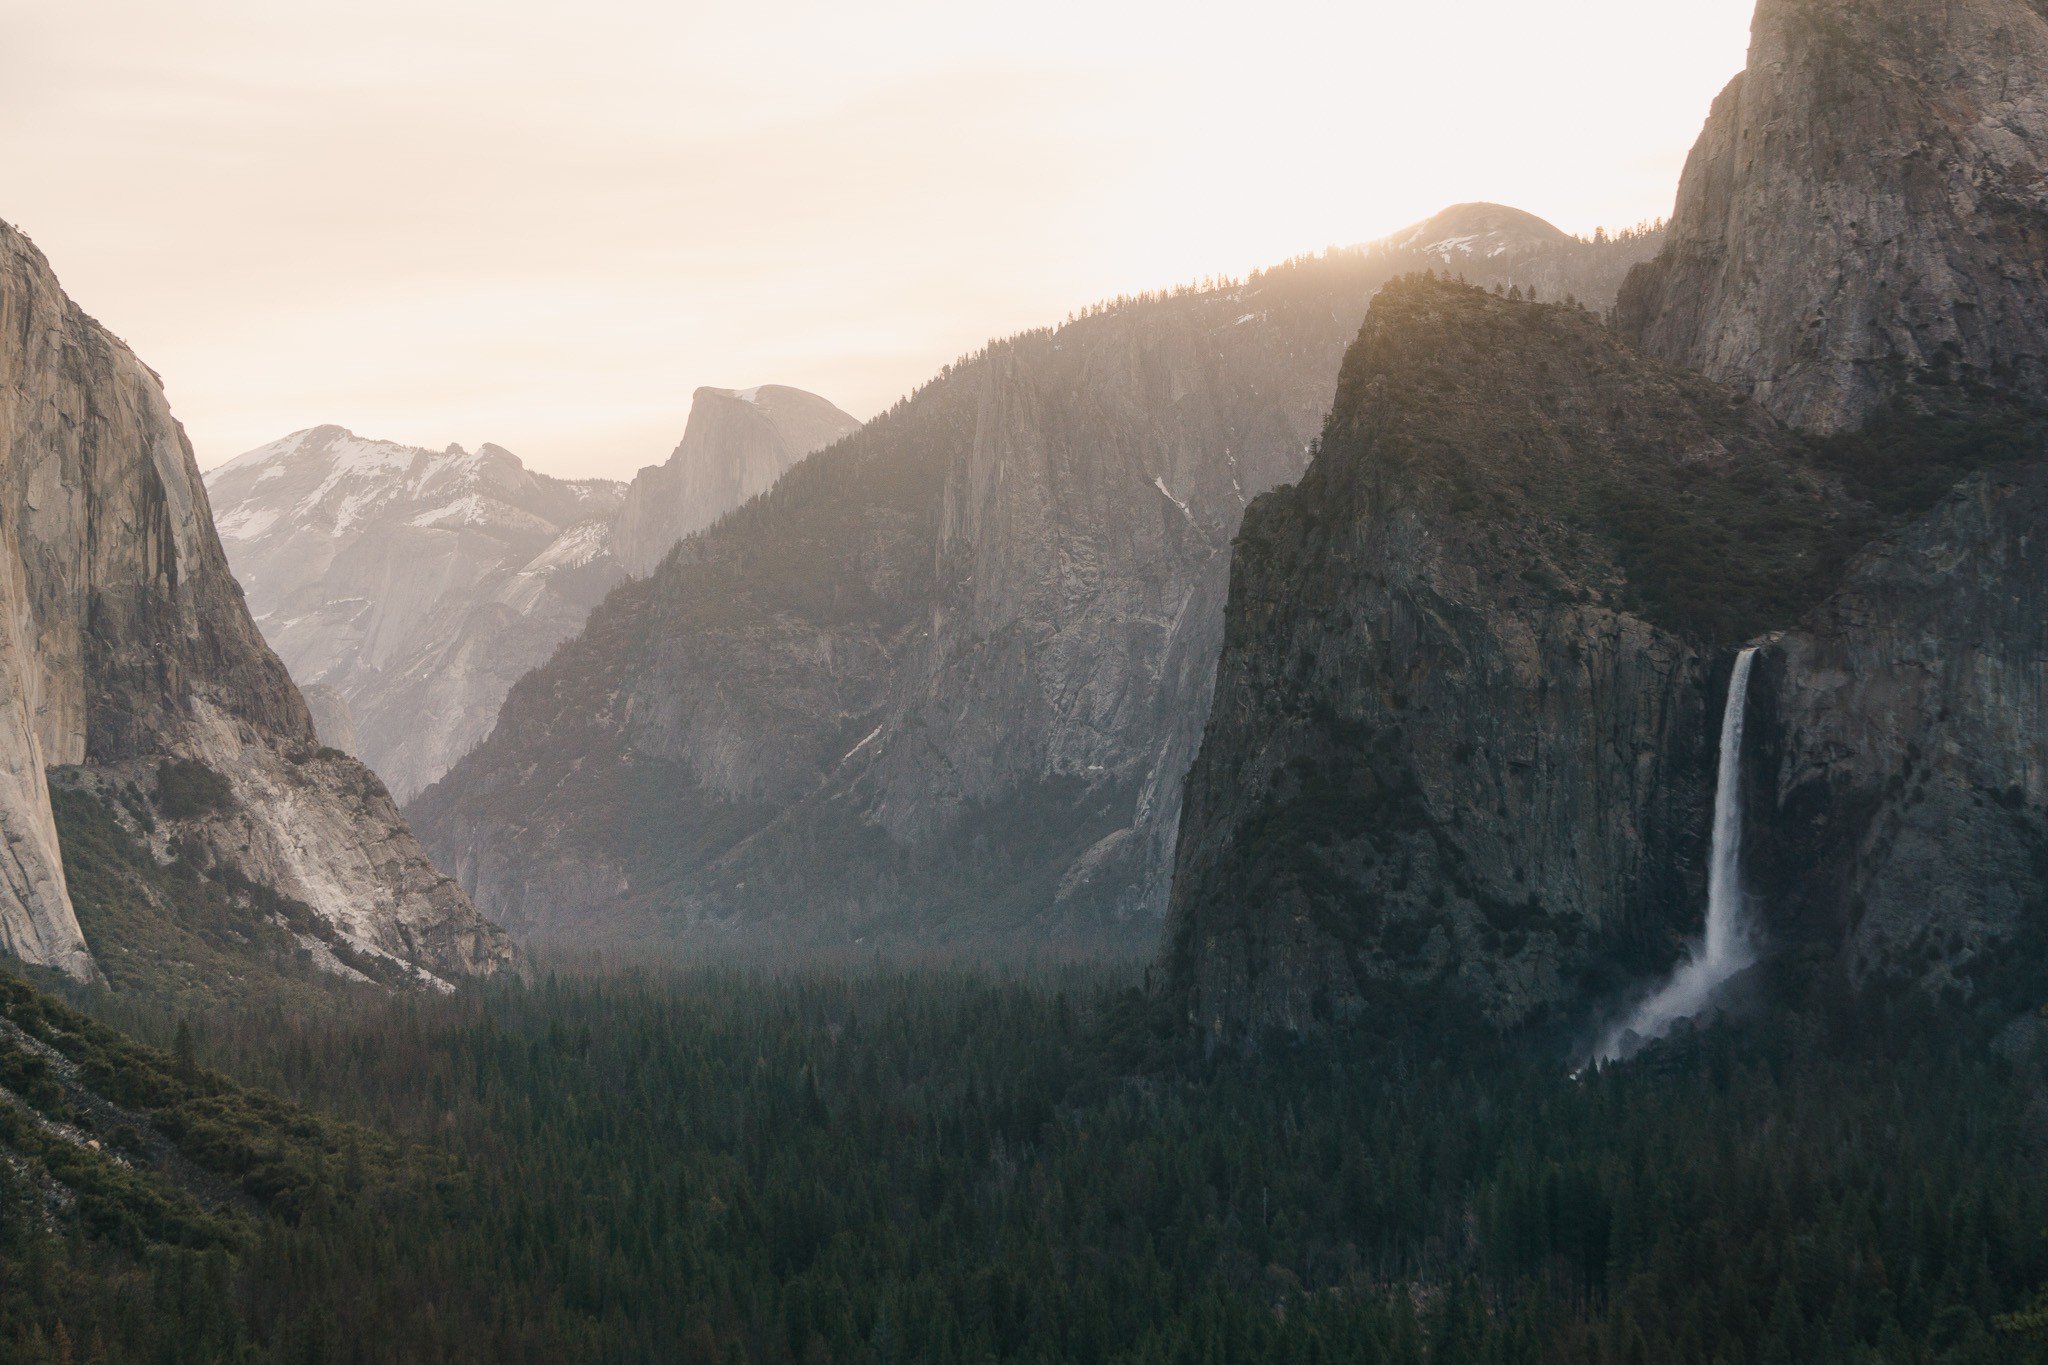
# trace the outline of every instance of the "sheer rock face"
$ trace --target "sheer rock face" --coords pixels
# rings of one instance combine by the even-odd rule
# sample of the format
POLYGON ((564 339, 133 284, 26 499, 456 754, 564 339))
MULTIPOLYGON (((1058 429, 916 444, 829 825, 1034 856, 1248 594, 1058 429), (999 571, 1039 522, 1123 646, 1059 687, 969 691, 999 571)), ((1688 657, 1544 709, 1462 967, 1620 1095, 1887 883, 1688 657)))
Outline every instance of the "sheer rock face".
POLYGON ((626 573, 640 578, 652 572, 675 545, 765 491, 802 458, 851 434, 861 424, 828 401, 801 390, 773 384, 746 390, 698 389, 683 438, 667 462, 641 470, 628 490, 613 531, 613 554, 626 573))
POLYGON ((372 951, 390 953, 439 976, 498 969, 511 960, 511 947, 451 882, 433 869, 377 780, 353 760, 319 751, 304 701, 251 622, 217 540, 197 469, 153 373, 65 297, 41 255, 14 229, 0 224, 0 569, 0 735, 8 776, 0 790, 0 936, 21 957, 86 977, 93 969, 66 895, 44 774, 46 766, 144 803, 154 799, 163 760, 202 761, 230 784, 224 807, 171 821, 195 846, 308 905, 372 951))
MULTIPOLYGON (((2039 401, 2048 397, 2048 13, 2039 0, 1762 0, 1749 69, 1720 100, 1687 173, 1668 251, 1630 280, 1619 314, 1646 348, 1739 385, 1793 424, 1823 432, 1889 427, 1925 391, 2039 401)), ((1969 986, 2005 973, 2038 969, 2048 928, 2048 816, 2044 816, 2044 578, 2038 541, 2048 477, 2041 454, 1970 478, 1930 512, 1866 550, 1838 595, 1766 651, 1759 667, 1750 846, 1774 941, 1839 949, 1852 975, 1969 986)))
POLYGON ((320 690, 321 739, 368 762, 400 801, 429 784, 488 733, 506 690, 579 627, 589 611, 622 576, 610 560, 608 522, 621 505, 623 486, 604 480, 569 482, 534 474, 500 446, 434 451, 357 437, 337 426, 306 430, 243 455, 206 475, 221 537, 258 625, 301 686, 320 690))
MULTIPOLYGON (((0 949, 21 960, 57 968, 79 979, 90 979, 97 973, 70 904, 50 802, 41 732, 43 674, 33 650, 36 627, 11 519, 0 519, 0 703, 6 708, 0 714, 0 949)), ((11 449, 10 408, 0 406, 0 443, 11 449)))
POLYGON ((1828 433, 1854 429, 1880 411, 1906 378, 1930 373, 2048 399, 2048 118, 2048 12, 2038 0, 1762 0, 1748 69, 1720 99, 1686 170, 1667 250, 1622 293, 1621 324, 1650 353, 1735 385, 1795 426, 1828 433))
MULTIPOLYGON (((1612 995, 1659 981, 1697 920, 1715 728, 1730 645, 1760 642, 1745 763, 1748 877, 1769 948, 1835 954, 1851 977, 2003 991, 2048 960, 2048 615, 2039 529, 2048 510, 2048 461, 2029 407, 2048 397, 2048 8, 2034 0, 1762 0, 1749 69, 1721 99, 1689 166, 1666 250, 1628 279, 1616 314, 1649 362, 1558 342, 1547 357, 1481 352, 1486 320, 1464 316, 1442 343, 1463 379, 1435 384, 1400 365, 1388 295, 1366 323, 1321 457, 1302 484, 1254 507, 1239 545, 1220 691, 1183 820, 1168 967, 1196 1019, 1217 1032, 1310 1027, 1323 1018, 1436 1010, 1506 1026, 1592 1014, 1612 995), (1787 424, 1748 462, 1788 470, 1783 525, 1812 524, 1824 549, 1808 601, 1791 591, 1713 651, 1607 594, 1542 528, 1569 519, 1587 463, 1621 451, 1625 482, 1656 493, 1579 544, 1659 557, 1658 536, 1628 536, 1628 522, 1692 503, 1742 443, 1721 432, 1691 455, 1667 437, 1764 411, 1787 424), (1565 589, 1539 606, 1499 588, 1521 573, 1565 589), (1465 485, 1516 493, 1504 516, 1456 499, 1465 485), (1974 464, 1978 470, 1940 498, 1914 480, 1974 464), (1701 376, 1682 393, 1669 361, 1701 376)), ((1747 592, 1776 517, 1724 532, 1733 555, 1692 575, 1700 595, 1747 592)), ((1778 564, 1775 582, 1798 584, 1798 564, 1778 564)))
POLYGON ((1312 1028, 1338 1018, 1426 1019, 1438 1010, 1507 1028, 1567 1015, 1576 1002, 1621 983, 1624 964, 1665 966, 1698 923, 1723 656, 1640 608, 1639 554, 1615 536, 1605 497, 1659 471, 1691 487, 1758 485, 1789 507, 1819 505, 1827 489, 1798 466, 1799 441, 1715 384, 1636 356, 1583 311, 1509 303, 1457 287, 1414 282, 1382 293, 1346 363, 1322 450, 1302 481, 1255 503, 1239 541, 1214 709, 1187 788, 1166 964, 1194 1019, 1220 1035, 1312 1028))
POLYGON ((1251 497, 1299 474, 1326 410, 1338 362, 1375 291, 1396 275, 1428 268, 1535 286, 1537 272, 1599 305, 1601 282, 1655 249, 1648 239, 1596 248, 1544 228, 1528 250, 1491 256, 1452 217, 1411 231, 1417 242, 1342 253, 1272 272, 1244 286, 1138 301, 993 346, 850 438, 798 465, 771 493, 687 542, 646 581, 621 587, 556 659, 514 688, 493 738, 409 807, 434 852, 499 920, 534 936, 640 931, 678 936, 705 950, 868 948, 1076 953, 1149 951, 1163 919, 1182 778, 1202 735, 1221 637, 1231 538, 1251 497))
POLYGON ((1752 757, 1752 868, 1774 940, 1839 945, 1858 980, 1879 976, 1970 987, 1987 973, 2038 972, 2048 945, 2048 616, 2048 543, 2048 458, 1970 478, 1930 514, 1872 549, 1823 609, 1765 653, 1754 690, 1758 739, 1752 757))

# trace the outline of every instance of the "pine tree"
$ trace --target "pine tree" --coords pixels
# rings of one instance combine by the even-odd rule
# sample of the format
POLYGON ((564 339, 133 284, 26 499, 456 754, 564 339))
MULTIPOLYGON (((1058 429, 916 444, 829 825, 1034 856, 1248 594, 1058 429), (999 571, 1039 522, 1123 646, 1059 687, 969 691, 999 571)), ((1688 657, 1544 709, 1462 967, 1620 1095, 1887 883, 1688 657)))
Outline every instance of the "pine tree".
POLYGON ((173 1063, 176 1074, 181 1079, 190 1081, 196 1078, 197 1068, 194 1042, 189 1019, 181 1017, 177 1024, 173 1048, 173 1063))

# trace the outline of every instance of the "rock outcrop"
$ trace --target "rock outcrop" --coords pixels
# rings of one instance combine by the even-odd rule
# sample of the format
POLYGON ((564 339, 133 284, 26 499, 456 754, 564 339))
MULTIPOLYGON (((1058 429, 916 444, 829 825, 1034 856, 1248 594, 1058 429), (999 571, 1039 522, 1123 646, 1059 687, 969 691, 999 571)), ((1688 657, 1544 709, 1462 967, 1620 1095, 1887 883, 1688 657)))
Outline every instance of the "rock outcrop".
POLYGON ((1855 979, 1883 976, 1961 987, 2038 967, 2048 929, 2048 823, 2042 814, 2044 585, 2036 537, 2048 448, 2037 410, 2048 389, 2048 12, 2037 0, 1762 0, 1748 69, 1721 99, 1690 163, 1666 253, 1631 279, 1618 312, 1642 346, 1738 386, 1794 424, 1827 434, 1862 429, 1823 448, 1848 479, 1905 522, 1863 555, 1840 594, 1763 654, 1759 678, 1763 736, 1751 808, 1771 813, 1750 835, 1775 937, 1838 949, 1855 979))
POLYGON ((613 526, 612 554, 626 573, 640 578, 652 572, 677 543, 769 489, 794 463, 858 430, 859 422, 818 395, 776 384, 743 390, 698 388, 681 441, 666 463, 641 469, 628 490, 613 526))
POLYGON ((7 846, 0 909, 5 944, 24 958, 86 977, 92 967, 63 883, 44 769, 157 808, 165 834, 176 833, 187 856, 228 863, 342 929, 363 951, 397 958, 438 977, 496 970, 512 960, 508 942, 426 858, 379 782, 355 760, 319 749, 304 701, 251 622, 221 549, 191 452, 153 373, 66 298, 42 256, 15 230, 0 224, 0 561, 0 664, 6 688, 0 733, 8 768, 0 820, 7 846))
POLYGON ((366 761, 401 802, 431 782, 488 733, 507 689, 579 628, 589 611, 623 576, 608 557, 609 522, 622 504, 623 486, 602 480, 568 482, 534 474, 500 446, 434 451, 361 438, 332 425, 303 431, 238 457, 206 475, 220 535, 258 626, 302 688, 320 689, 321 739, 366 761))
POLYGON ((1793 425, 1828 433, 1854 429, 1879 413, 1907 379, 1928 375, 2048 399, 2048 105, 2048 15, 2038 0, 1762 0, 1748 68, 1721 97, 1686 170, 1665 254, 1631 281, 1619 307, 1623 327, 1646 351, 1739 387, 1793 425))
POLYGON ((1537 273, 1601 306, 1600 285, 1656 249, 1648 236, 1591 248, 1541 224, 1530 249, 1489 255, 1419 251, 1457 237, 1469 207, 1398 242, 1297 263, 1238 286, 1123 302, 1053 330, 1014 337, 951 369, 892 413, 796 467, 772 492, 690 540, 647 580, 620 588, 573 643, 512 691, 493 737, 408 809, 437 855, 493 914, 525 935, 659 933, 711 951, 834 947, 1075 953, 1150 951, 1162 919, 1183 775, 1201 735, 1220 645, 1230 540, 1251 497, 1299 475, 1327 407, 1337 364, 1374 291, 1396 275, 1426 267, 1534 287, 1537 273))
POLYGON ((1255 503, 1239 539, 1216 700, 1181 824, 1167 965, 1193 1016, 1216 1033, 1308 1028, 1340 1018, 1419 1028, 1448 1015, 1510 1028, 1567 1016, 1572 1006, 1668 964, 1701 921, 1706 822, 1726 657, 1714 637, 1741 637, 1778 607, 1774 586, 1735 570, 1753 547, 1725 542, 1777 518, 1804 517, 1802 533, 1763 542, 1782 582, 1824 574, 1836 490, 1804 466, 1802 441, 1717 385, 1630 353, 1588 312, 1514 303, 1458 286, 1414 280, 1381 293, 1347 362, 1319 454, 1301 482, 1255 503), (1694 576, 1713 585, 1711 600, 1688 592, 1694 576))

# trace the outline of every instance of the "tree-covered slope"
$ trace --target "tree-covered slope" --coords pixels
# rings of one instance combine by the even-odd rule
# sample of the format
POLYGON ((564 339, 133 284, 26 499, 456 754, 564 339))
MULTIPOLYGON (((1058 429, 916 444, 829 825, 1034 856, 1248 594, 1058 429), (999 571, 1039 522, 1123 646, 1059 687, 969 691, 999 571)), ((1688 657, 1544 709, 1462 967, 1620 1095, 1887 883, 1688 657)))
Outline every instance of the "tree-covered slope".
POLYGON ((1250 498, 1299 474, 1326 410, 1338 361, 1375 289, 1422 263, 1493 279, 1578 281, 1589 300, 1655 247, 1651 236, 1595 245, 1466 206, 1387 244, 1299 262, 1240 283, 1120 302, 1051 330, 1019 335, 959 364, 860 433, 800 465, 771 492, 686 544, 646 582, 622 587, 569 646, 512 692, 491 740, 408 808, 439 859, 502 921, 535 938, 656 935, 695 951, 1146 952, 1158 931, 1184 772, 1207 714, 1231 538, 1250 498), (1485 230, 1508 235, 1477 251, 1485 230))
POLYGON ((1976 1017, 1812 1000, 1769 1022, 1674 1040, 1634 1065, 1569 1082, 1558 1059, 1479 1045, 1453 1063, 1429 1059, 1423 1039, 1356 1039, 1209 1062, 1133 988, 1074 976, 1033 985, 883 974, 859 979, 568 981, 420 999, 311 1023, 264 1016, 211 1027, 206 1050, 229 1067, 439 1152, 439 1175, 382 1185, 378 1152, 328 1154, 326 1185, 298 1217, 264 1216, 255 1240, 206 1253, 85 1254, 50 1230, 0 1217, 0 1352, 43 1362, 60 1324, 85 1359, 96 1337, 110 1359, 769 1362, 1391 1362, 1396 1365, 1652 1360, 1986 1365, 2039 1358, 1997 1325, 2048 1279, 2048 1190, 2033 1174, 2048 1121, 2042 1055, 1976 1017))
POLYGON ((1749 70, 1717 106, 1688 172, 1666 249, 1623 289, 1615 336, 1580 318, 1567 335, 1510 303, 1384 294, 1352 354, 1321 455, 1302 483, 1255 508, 1240 544, 1219 698, 1182 824, 1169 973, 1203 1025, 1223 1032, 1320 1025, 1332 1015, 1432 1009, 1503 1024, 1594 1019, 1680 961, 1700 922, 1722 692, 1735 646, 1760 650, 1739 774, 1747 930, 1760 952, 1830 964, 1861 987, 1895 979, 1967 998, 2004 999, 2048 958, 2048 695, 2040 686, 2048 576, 2036 535, 2048 489, 2048 425, 2041 410, 2040 120, 2048 34, 2039 6, 2003 0, 1763 0, 1749 70), (1390 339, 1426 313, 1433 345, 1390 339), (1430 373, 1400 363, 1410 351, 1441 361, 1430 373))
POLYGON ((1517 1026, 1586 1008, 1637 973, 1662 968, 1697 927, 1724 647, 1794 621, 1840 577, 1863 507, 1810 461, 1805 441, 1716 384, 1637 356, 1585 311, 1510 301, 1467 286, 1417 277, 1382 292, 1345 364, 1330 422, 1307 476, 1254 505, 1238 543, 1217 706, 1188 790, 1168 966, 1194 1016, 1211 1029, 1305 1028, 1364 1013, 1397 1028, 1415 1011, 1517 1026))
MULTIPOLYGON (((0 975, 0 1358, 27 1361, 241 1360, 265 1330, 282 1346, 304 1338, 268 1315, 238 1282, 274 1250, 343 1223, 370 1224, 391 1208, 433 1200, 455 1170, 447 1161, 235 1083, 198 1062, 182 1026, 168 1051, 141 1045, 12 975, 0 975)), ((305 1271, 270 1262, 276 1291, 307 1307, 305 1271)))

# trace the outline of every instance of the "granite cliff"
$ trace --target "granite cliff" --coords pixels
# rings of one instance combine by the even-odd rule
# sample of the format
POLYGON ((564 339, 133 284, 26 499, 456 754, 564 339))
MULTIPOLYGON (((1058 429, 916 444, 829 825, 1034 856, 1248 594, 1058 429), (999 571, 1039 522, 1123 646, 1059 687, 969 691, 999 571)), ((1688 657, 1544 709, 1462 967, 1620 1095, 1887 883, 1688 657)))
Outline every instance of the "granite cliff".
POLYGON ((1803 440, 1717 385, 1630 352, 1590 314, 1417 278, 1382 292, 1348 358, 1318 456, 1302 481, 1253 505, 1238 543, 1217 696, 1181 823, 1168 967, 1195 1017, 1214 1031, 1298 1028, 1374 1014, 1410 1025, 1448 1012, 1511 1028, 1542 1021, 1669 959, 1697 919, 1718 701, 1727 673, 1716 641, 1745 638, 1832 571, 1842 491, 1807 465, 1803 440))
POLYGON ((2040 533, 2048 502, 2048 443, 2036 438, 2033 458, 1970 475, 1933 510, 1871 547, 1838 593, 1764 652, 1753 700, 1761 721, 1752 754, 1752 869, 1765 926, 1780 945, 1819 944, 1861 981, 1879 977, 1999 995, 2038 977, 2048 957, 2048 658, 2048 573, 2040 533))
POLYGON ((1618 311, 1623 331, 1648 350, 1724 380, 1797 426, 1824 435, 1812 457, 1873 509, 1870 531, 1837 593, 1766 642, 1753 701, 1760 719, 1750 757, 1752 873, 1765 934, 1780 949, 1816 949, 1861 983, 1884 977, 1991 1000, 2021 1000, 2048 954, 2048 805, 2043 788, 2048 702, 2040 681, 2048 589, 2036 543, 2048 455, 2048 68, 2048 7, 2031 0, 1761 0, 1748 69, 1719 101, 1686 173, 1667 251, 1630 279, 1618 311))
POLYGON ((1700 928, 1715 733, 1734 646, 1760 645, 1744 759, 1746 871, 1758 933, 1770 958, 2032 1010, 2048 945, 2048 695, 2040 684, 2047 583, 2035 541, 2044 505, 2042 154, 2048 79, 2043 8, 2007 0, 1762 0, 1749 69, 1719 102, 1691 162, 1665 250, 1628 279, 1615 314, 1622 345, 1591 324, 1416 284, 1383 294, 1352 353, 1320 455, 1302 483, 1255 506, 1239 545, 1219 692, 1182 823, 1166 974, 1194 1021, 1219 1037, 1316 1026, 1336 1017, 1583 1028, 1669 972, 1700 928), (1404 359, 1433 349, 1444 363, 1421 373, 1404 359))
POLYGON ((1749 66, 1719 99, 1683 177, 1668 248, 1628 283, 1619 308, 1622 329, 1653 355, 1698 369, 1755 397, 1778 416, 1802 428, 1833 433, 1863 427, 1915 376, 1935 375, 2041 399, 2048 393, 2048 91, 2048 14, 2038 0, 1764 0, 1757 10, 1749 66))
POLYGON ((491 913, 524 935, 655 935, 707 951, 833 947, 1078 953, 1149 951, 1162 916, 1183 774, 1199 740, 1220 645, 1230 540, 1251 497, 1302 472, 1342 354, 1374 291, 1398 274, 1427 267, 1594 301, 1657 245, 1653 234, 1595 246, 1490 206, 1463 206, 1388 243, 1299 262, 1239 285, 1119 302, 1055 329, 1013 337, 953 367, 892 412, 794 468, 773 490, 684 544, 645 581, 623 585, 555 658, 512 690, 492 738, 408 807, 432 849, 491 913))
POLYGON ((825 399, 787 386, 765 385, 745 390, 697 389, 682 440, 666 462, 640 470, 628 489, 612 526, 612 555, 624 572, 639 578, 651 573, 677 543, 769 489, 794 463, 858 430, 859 423, 825 399))
POLYGON ((0 603, 0 675, 6 689, 0 731, 8 775, 0 799, 6 858, 0 865, 0 939, 23 959, 89 978, 95 969, 65 884, 49 781, 96 793, 126 809, 135 834, 198 866, 221 865, 302 905, 359 951, 440 978, 498 970, 511 961, 510 944, 428 860, 380 783, 356 761, 318 745, 304 700, 254 627, 227 566, 190 450, 153 373, 65 296, 41 254, 15 229, 0 224, 0 603))

